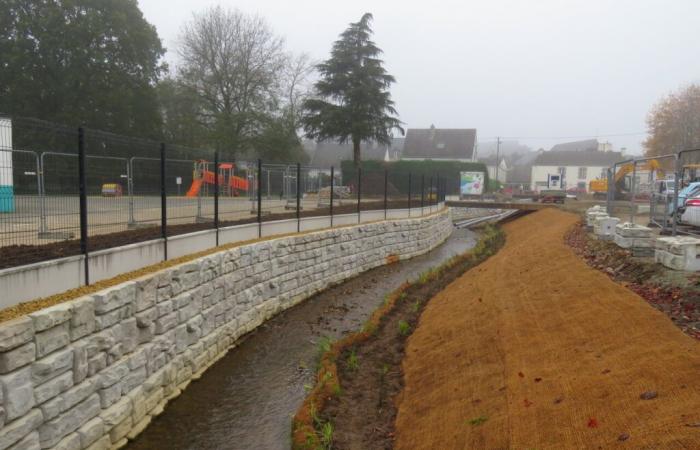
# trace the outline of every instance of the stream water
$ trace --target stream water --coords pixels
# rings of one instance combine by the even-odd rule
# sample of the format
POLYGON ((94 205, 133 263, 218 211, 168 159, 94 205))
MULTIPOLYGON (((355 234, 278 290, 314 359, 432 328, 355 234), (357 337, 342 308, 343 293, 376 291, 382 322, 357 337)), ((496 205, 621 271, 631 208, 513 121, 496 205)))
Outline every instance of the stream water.
POLYGON ((384 296, 405 281, 417 277, 420 273, 472 248, 476 243, 477 235, 468 229, 456 229, 450 238, 443 244, 428 253, 409 260, 371 270, 325 291, 278 315, 261 326, 205 373, 199 381, 191 383, 182 395, 168 404, 164 413, 153 421, 139 437, 128 445, 127 450, 232 449, 261 449, 270 450, 290 448, 291 419, 306 395, 306 387, 313 383, 319 351, 317 342, 325 336, 335 340, 358 329, 383 300, 384 296))

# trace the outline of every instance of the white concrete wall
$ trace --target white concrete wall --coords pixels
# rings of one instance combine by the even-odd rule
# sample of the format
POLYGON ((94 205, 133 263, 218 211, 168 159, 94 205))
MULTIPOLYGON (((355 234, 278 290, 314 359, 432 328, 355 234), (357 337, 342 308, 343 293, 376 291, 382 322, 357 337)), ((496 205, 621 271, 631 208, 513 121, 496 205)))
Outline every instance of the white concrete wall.
MULTIPOLYGON (((586 177, 579 179, 579 168, 584 166, 566 166, 566 174, 564 180, 566 184, 566 189, 576 188, 579 182, 584 182, 588 191, 589 182, 600 177, 602 172, 607 169, 607 166, 586 166, 586 177)), ((542 182, 546 183, 548 179, 548 174, 559 174, 559 166, 533 166, 531 170, 531 189, 537 191, 547 188, 545 187, 537 186, 537 182, 542 182)))
POLYGON ((446 210, 429 217, 378 222, 262 241, 222 251, 0 324, 0 449, 105 449, 120 448, 136 437, 165 406, 237 343, 238 339, 273 316, 331 285, 383 264, 397 256, 402 259, 425 253, 445 240, 454 228, 446 210))

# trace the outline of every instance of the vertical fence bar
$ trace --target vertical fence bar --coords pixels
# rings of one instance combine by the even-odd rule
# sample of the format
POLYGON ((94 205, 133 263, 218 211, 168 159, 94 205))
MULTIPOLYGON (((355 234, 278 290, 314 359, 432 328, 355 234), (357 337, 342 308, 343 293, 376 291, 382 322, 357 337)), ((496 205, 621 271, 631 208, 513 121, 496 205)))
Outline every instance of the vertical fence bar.
POLYGON ((258 232, 259 238, 262 237, 262 214, 261 210, 262 206, 262 160, 258 158, 258 165, 257 188, 257 212, 258 232))
POLYGON ((436 184, 436 190, 435 194, 436 194, 435 200, 435 204, 438 205, 439 205, 440 199, 440 175, 438 171, 437 175, 436 184))
POLYGON ((421 194, 420 201, 421 211, 420 215, 422 216, 423 215, 424 201, 424 185, 425 177, 423 173, 421 176, 421 194))
POLYGON ((408 217, 412 216, 411 215, 411 198, 412 194, 411 189, 412 174, 409 171, 408 178, 408 217))
POLYGON ((300 188, 301 171, 301 167, 300 163, 297 163, 296 168, 296 180, 297 178, 296 186, 296 208, 297 228, 297 232, 300 232, 300 218, 301 220, 300 211, 301 187, 300 188))
POLYGON ((613 182, 614 184, 613 177, 614 169, 608 168, 607 171, 607 181, 606 204, 606 210, 609 215, 613 214, 612 213, 612 196, 613 182))
POLYGON ((432 212, 432 207, 433 203, 432 200, 433 180, 433 176, 430 177, 429 185, 428 200, 428 204, 430 205, 429 212, 432 212))
POLYGON ((166 166, 165 161, 166 147, 165 143, 160 143, 160 186, 161 208, 161 234, 164 244, 164 260, 168 260, 167 228, 167 207, 166 184, 166 166))
POLYGON ((80 218, 80 242, 81 252, 84 257, 85 284, 90 285, 88 253, 88 224, 87 193, 86 170, 85 163, 86 159, 84 130, 82 126, 78 130, 78 142, 79 162, 78 166, 79 172, 79 196, 80 218))
POLYGON ((333 213, 334 191, 334 167, 332 166, 331 165, 330 174, 331 179, 330 184, 330 223, 331 229, 333 226, 333 213))
POLYGON ((387 219, 388 199, 388 170, 389 169, 385 168, 384 173, 384 217, 385 221, 387 219))
POLYGON ((219 247, 219 153, 216 149, 214 156, 214 222, 216 241, 216 246, 219 247))
POLYGON ((361 212, 360 214, 361 208, 361 180, 362 168, 358 166, 357 192, 357 206, 358 224, 361 223, 361 212))

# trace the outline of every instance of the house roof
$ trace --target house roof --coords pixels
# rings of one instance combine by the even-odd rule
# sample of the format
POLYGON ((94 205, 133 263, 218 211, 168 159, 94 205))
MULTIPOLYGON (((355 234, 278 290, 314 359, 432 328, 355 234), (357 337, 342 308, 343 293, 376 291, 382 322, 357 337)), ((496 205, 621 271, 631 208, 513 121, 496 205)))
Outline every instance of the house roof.
POLYGON ((598 143, 597 139, 591 139, 587 140, 577 141, 571 142, 558 144, 553 146, 549 151, 568 151, 572 152, 577 151, 581 151, 598 150, 599 143, 598 143))
POLYGON ((473 155, 476 139, 476 129, 440 129, 432 127, 425 129, 407 129, 402 156, 404 158, 445 159, 471 159, 473 155))
POLYGON ((539 154, 533 164, 533 166, 587 166, 608 167, 615 163, 623 160, 621 152, 602 152, 595 150, 583 151, 579 151, 559 150, 561 151, 550 150, 539 154))

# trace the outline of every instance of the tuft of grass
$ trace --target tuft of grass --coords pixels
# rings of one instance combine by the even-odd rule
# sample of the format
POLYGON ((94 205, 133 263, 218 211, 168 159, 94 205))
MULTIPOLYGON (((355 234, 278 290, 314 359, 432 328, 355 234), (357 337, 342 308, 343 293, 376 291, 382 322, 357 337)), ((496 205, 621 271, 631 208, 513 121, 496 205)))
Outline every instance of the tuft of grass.
POLYGON ((347 359, 347 365, 350 370, 355 371, 357 370, 359 366, 359 362, 355 349, 353 349, 347 359))
POLYGON ((419 310, 421 305, 421 301, 420 300, 416 300, 413 304, 411 308, 411 309, 413 313, 417 313, 419 310))
POLYGON ((329 450, 332 448, 333 438, 333 433, 334 431, 332 423, 330 422, 325 422, 321 428, 320 433, 321 442, 323 450, 329 450))
POLYGON ((468 423, 473 426, 478 426, 484 423, 488 420, 488 417, 484 416, 479 416, 479 417, 469 420, 468 423))
POLYGON ((410 333, 411 329, 410 325, 405 320, 401 320, 398 324, 399 332, 402 336, 406 336, 410 333))
POLYGON ((401 292, 401 294, 399 296, 399 300, 405 300, 407 297, 407 293, 405 292, 401 292))
POLYGON ((318 349, 320 354, 322 355, 327 352, 331 350, 332 344, 330 337, 326 336, 324 336, 319 339, 318 344, 318 349))

